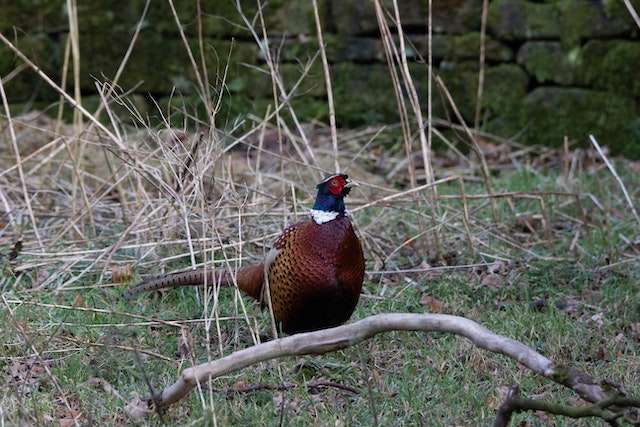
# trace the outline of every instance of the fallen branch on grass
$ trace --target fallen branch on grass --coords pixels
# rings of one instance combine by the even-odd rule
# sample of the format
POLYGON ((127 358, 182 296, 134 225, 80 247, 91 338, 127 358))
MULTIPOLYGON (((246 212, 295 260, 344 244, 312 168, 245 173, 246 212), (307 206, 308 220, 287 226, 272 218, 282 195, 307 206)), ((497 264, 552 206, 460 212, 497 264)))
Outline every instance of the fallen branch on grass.
POLYGON ((529 399, 520 397, 518 387, 513 385, 509 390, 505 399, 499 408, 493 427, 507 427, 514 413, 526 411, 542 411, 546 413, 574 418, 599 418, 613 426, 619 425, 617 421, 623 416, 622 412, 610 410, 614 407, 620 408, 633 407, 640 408, 640 400, 629 399, 619 395, 615 395, 605 400, 588 405, 576 406, 569 406, 553 402, 529 399))
POLYGON ((443 332, 459 335, 468 339, 477 347, 512 358, 536 373, 573 390, 582 398, 593 403, 601 402, 619 396, 620 392, 608 385, 604 386, 587 374, 574 369, 557 366, 549 359, 527 346, 515 340, 496 334, 479 324, 463 317, 439 314, 407 314, 397 313, 375 315, 350 324, 314 332, 298 334, 278 339, 238 351, 220 359, 185 369, 178 380, 156 395, 142 400, 147 405, 157 404, 161 407, 167 407, 188 395, 197 384, 237 371, 261 362, 285 357, 327 353, 350 347, 383 332, 400 331, 443 332))

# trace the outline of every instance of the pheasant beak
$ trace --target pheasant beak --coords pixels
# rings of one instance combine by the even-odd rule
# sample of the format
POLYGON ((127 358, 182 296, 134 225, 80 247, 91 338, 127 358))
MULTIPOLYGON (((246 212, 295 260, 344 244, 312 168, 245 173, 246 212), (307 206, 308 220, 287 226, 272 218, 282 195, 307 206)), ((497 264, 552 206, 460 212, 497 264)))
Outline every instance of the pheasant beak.
POLYGON ((346 180, 346 186, 345 184, 344 188, 350 189, 354 187, 358 187, 359 185, 359 184, 355 182, 348 178, 346 180))

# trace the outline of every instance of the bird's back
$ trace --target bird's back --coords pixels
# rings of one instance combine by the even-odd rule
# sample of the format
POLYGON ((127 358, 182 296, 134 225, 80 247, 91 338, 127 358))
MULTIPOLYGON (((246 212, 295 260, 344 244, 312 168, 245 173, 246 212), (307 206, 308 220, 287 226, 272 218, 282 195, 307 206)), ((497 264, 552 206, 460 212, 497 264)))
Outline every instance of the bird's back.
POLYGON ((284 332, 293 333, 320 329, 339 325, 349 319, 358 301, 364 277, 364 259, 361 245, 348 217, 340 216, 333 220, 319 225, 312 220, 300 222, 285 229, 274 245, 274 258, 267 262, 270 293, 275 318, 281 325, 284 332))

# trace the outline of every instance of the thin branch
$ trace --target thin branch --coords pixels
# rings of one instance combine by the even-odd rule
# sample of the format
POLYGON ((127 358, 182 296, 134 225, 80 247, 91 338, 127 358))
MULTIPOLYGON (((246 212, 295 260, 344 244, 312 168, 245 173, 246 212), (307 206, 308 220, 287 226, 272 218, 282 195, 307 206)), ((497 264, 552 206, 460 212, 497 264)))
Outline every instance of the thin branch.
POLYGON ((518 386, 512 386, 509 390, 505 399, 499 408, 493 426, 496 427, 504 427, 508 426, 512 416, 515 413, 526 411, 542 411, 546 413, 574 418, 599 418, 614 426, 618 425, 617 420, 624 414, 608 409, 614 407, 622 408, 631 407, 640 407, 640 400, 628 399, 621 396, 615 396, 589 405, 573 406, 565 405, 554 402, 544 401, 519 397, 518 386))

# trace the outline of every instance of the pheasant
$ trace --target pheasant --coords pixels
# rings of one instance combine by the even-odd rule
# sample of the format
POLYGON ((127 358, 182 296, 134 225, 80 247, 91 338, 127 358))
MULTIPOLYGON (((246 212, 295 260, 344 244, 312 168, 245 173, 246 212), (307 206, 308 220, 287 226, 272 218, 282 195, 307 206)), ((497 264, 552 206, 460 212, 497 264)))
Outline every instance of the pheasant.
POLYGON ((317 195, 314 206, 310 211, 310 218, 287 227, 276 240, 263 262, 241 268, 233 278, 227 271, 216 275, 212 269, 201 269, 153 278, 127 290, 123 296, 126 300, 146 291, 183 286, 195 286, 216 281, 222 285, 233 285, 234 281, 242 292, 264 304, 268 288, 275 321, 285 333, 292 334, 337 326, 347 321, 353 312, 359 299, 364 277, 364 258, 361 244, 345 210, 344 198, 354 185, 345 174, 337 174, 327 178, 317 185, 317 195))

